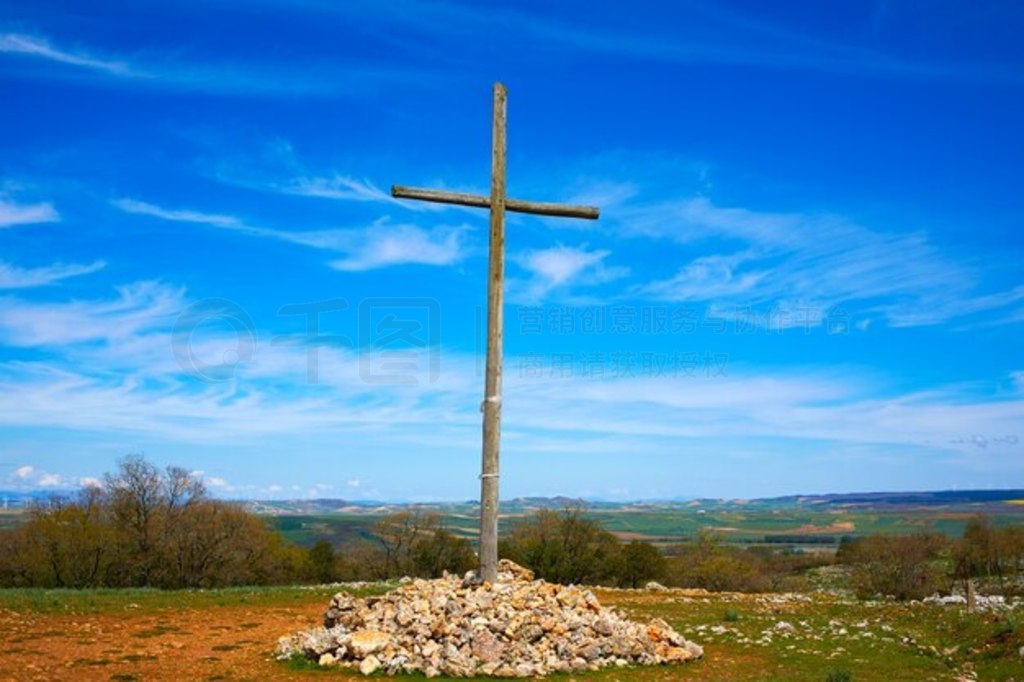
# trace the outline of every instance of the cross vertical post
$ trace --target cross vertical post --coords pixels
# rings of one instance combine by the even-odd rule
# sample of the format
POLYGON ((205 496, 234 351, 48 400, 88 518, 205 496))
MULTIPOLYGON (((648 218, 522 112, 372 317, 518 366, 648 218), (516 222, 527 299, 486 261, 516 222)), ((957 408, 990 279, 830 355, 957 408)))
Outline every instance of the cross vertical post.
POLYGON ((485 387, 483 406, 483 432, 481 485, 479 579, 493 583, 497 577, 497 562, 501 402, 503 341, 504 241, 506 186, 506 111, 507 93, 503 84, 495 83, 493 93, 493 113, 489 253, 487 309, 487 337, 485 387))
POLYGON ((493 93, 492 164, 490 196, 395 185, 391 189, 392 197, 490 209, 489 256, 487 298, 487 338, 485 388, 481 409, 483 413, 479 563, 477 575, 480 580, 493 583, 497 580, 500 430, 501 426, 505 215, 506 211, 539 215, 597 220, 600 213, 598 207, 511 199, 506 196, 506 110, 507 94, 504 84, 495 83, 493 93))

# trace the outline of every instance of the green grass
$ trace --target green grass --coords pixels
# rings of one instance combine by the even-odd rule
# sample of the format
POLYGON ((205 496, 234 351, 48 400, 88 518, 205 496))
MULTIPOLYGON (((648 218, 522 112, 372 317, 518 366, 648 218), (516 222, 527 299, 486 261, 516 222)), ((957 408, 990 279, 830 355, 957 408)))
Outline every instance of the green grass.
MULTIPOLYGON (((0 589, 0 608, 20 612, 84 614, 111 612, 156 612, 189 608, 206 608, 244 605, 262 607, 293 604, 321 600, 326 603, 339 589, 329 586, 304 587, 292 586, 262 586, 196 590, 117 589, 89 589, 85 590, 18 588, 0 589)), ((359 596, 383 593, 394 585, 380 585, 358 590, 347 590, 359 596)))
POLYGON ((725 612, 737 614, 722 623, 723 595, 657 604, 622 604, 623 610, 638 618, 662 617, 688 637, 704 645, 707 651, 720 650, 722 656, 757 657, 760 669, 731 671, 727 680, 777 679, 819 681, 829 679, 876 680, 950 680, 954 671, 974 668, 981 680, 1021 680, 1022 663, 1017 652, 1024 639, 1008 618, 981 613, 969 614, 960 609, 935 605, 864 602, 845 600, 830 595, 816 594, 813 602, 796 601, 776 603, 754 597, 739 599, 725 612), (838 676, 847 671, 851 678, 838 676))

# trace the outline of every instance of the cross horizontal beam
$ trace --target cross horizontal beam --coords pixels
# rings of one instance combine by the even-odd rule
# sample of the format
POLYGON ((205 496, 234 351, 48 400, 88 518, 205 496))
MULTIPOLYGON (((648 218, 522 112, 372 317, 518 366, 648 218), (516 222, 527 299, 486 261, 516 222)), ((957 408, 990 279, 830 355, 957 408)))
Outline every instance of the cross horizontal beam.
MULTIPOLYGON (((491 199, 487 196, 430 189, 392 185, 391 196, 397 198, 414 199, 438 203, 461 205, 483 208, 491 208, 491 199)), ((505 198, 505 210, 513 212, 562 217, 570 217, 595 220, 599 218, 599 207, 528 201, 505 198)))

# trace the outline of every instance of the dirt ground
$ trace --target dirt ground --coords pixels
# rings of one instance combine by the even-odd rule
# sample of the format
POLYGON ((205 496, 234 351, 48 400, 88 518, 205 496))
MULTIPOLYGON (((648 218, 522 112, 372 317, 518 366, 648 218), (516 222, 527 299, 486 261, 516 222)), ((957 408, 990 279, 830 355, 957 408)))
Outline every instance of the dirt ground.
POLYGON ((316 624, 322 614, 323 603, 318 601, 296 606, 254 608, 238 606, 176 610, 158 613, 134 613, 130 606, 123 612, 68 616, 0 610, 0 680, 21 682, 40 680, 289 680, 302 675, 271 659, 271 651, 279 636, 316 624))
MULTIPOLYGON (((0 682, 92 680, 113 681, 270 680, 365 680, 362 676, 335 669, 330 671, 298 670, 272 659, 272 651, 279 637, 315 625, 321 619, 326 600, 320 595, 311 595, 300 602, 284 605, 238 605, 145 609, 128 602, 121 611, 68 615, 0 609, 0 682)), ((648 669, 639 676, 645 680, 675 680, 681 677, 678 667, 648 669)), ((718 667, 720 652, 709 652, 701 666, 718 667)), ((603 680, 622 677, 613 673, 595 676, 603 680)), ((603 601, 615 602, 614 596, 604 594, 603 601)))
MULTIPOLYGON (((1021 680, 1019 650, 1024 644, 1013 620, 990 614, 968 615, 939 606, 849 602, 823 597, 817 600, 776 595, 753 595, 595 590, 603 605, 617 607, 638 621, 660 616, 705 648, 703 659, 683 665, 619 669, 553 678, 565 682, 671 682, 682 680, 762 682, 773 680, 820 682, 837 670, 849 671, 857 681, 1021 680), (959 660, 941 652, 947 650, 959 654, 959 660), (963 673, 977 665, 977 675, 963 673)), ((271 655, 279 637, 317 625, 333 589, 271 588, 202 593, 121 592, 50 593, 32 590, 8 595, 0 607, 0 681, 183 681, 366 680, 360 675, 337 668, 319 669, 278 662, 271 655)))

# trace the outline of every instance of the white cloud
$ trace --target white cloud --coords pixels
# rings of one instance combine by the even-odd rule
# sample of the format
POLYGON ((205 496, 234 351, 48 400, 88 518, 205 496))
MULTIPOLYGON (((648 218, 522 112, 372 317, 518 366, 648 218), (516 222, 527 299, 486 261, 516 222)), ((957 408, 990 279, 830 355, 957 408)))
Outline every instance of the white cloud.
POLYGON ((1016 371, 1011 373, 1011 378, 1017 390, 1024 392, 1024 371, 1016 371))
POLYGON ((541 301, 554 290, 566 291, 571 287, 581 285, 598 285, 626 276, 629 269, 616 266, 605 266, 604 262, 611 252, 607 250, 589 250, 586 245, 578 247, 560 245, 550 248, 526 251, 513 256, 512 260, 530 274, 529 279, 521 280, 513 278, 509 280, 509 299, 531 303, 541 301))
POLYGON ((57 487, 63 485, 63 479, 59 474, 49 473, 41 473, 37 480, 36 484, 41 487, 57 487))
POLYGON ((464 234, 469 230, 468 226, 439 226, 429 230, 408 224, 392 224, 382 220, 366 228, 301 231, 290 231, 250 225, 233 216, 192 211, 165 209, 148 203, 130 199, 121 199, 112 203, 118 208, 129 213, 145 215, 169 221, 200 224, 288 242, 313 248, 344 253, 346 257, 330 261, 329 266, 342 271, 363 271, 383 267, 407 264, 443 266, 455 263, 465 258, 464 234))
POLYGON ((346 480, 346 486, 353 489, 359 488, 361 485, 361 480, 356 478, 346 480))
MULTIPOLYGON (((305 348, 264 344, 249 362, 238 365, 234 380, 209 384, 194 380, 175 360, 168 340, 177 311, 190 303, 179 288, 150 283, 121 288, 116 298, 40 304, 9 298, 0 307, 0 338, 8 344, 42 347, 44 359, 0 362, 0 428, 43 429, 102 435, 107 441, 130 442, 141 436, 165 443, 237 448, 264 447, 271 441, 278 450, 338 452, 339 457, 407 452, 412 445, 434 452, 476 453, 479 436, 479 378, 475 356, 444 349, 438 381, 406 385, 375 383, 366 377, 364 360, 352 348, 320 348, 319 385, 308 384, 305 348)), ((739 439, 779 444, 777 453, 809 443, 920 449, 938 457, 978 452, 966 441, 979 433, 989 440, 985 456, 1001 462, 1012 455, 1011 436, 1020 437, 1024 403, 1018 394, 1005 396, 1006 375, 987 387, 939 386, 926 391, 902 393, 887 391, 885 377, 873 378, 857 368, 761 370, 729 366, 727 376, 710 378, 670 376, 534 378, 514 372, 519 359, 508 357, 505 389, 506 443, 518 453, 611 455, 617 453, 674 455, 683 452, 732 448, 739 439)), ((234 340, 214 337, 192 349, 201 357, 220 358, 234 340)), ((25 466, 14 473, 27 483, 53 475, 25 466)), ((245 489, 215 475, 205 478, 212 489, 236 491, 245 489)), ((552 268, 555 280, 573 269, 552 268)), ((345 490, 355 490, 356 477, 346 479, 345 490)))
POLYGON ((468 228, 443 226, 428 231, 412 225, 394 225, 380 223, 360 232, 358 241, 349 248, 347 257, 330 262, 331 267, 343 271, 362 271, 382 267, 407 264, 442 266, 457 263, 465 257, 463 237, 468 228))
POLYGON ((5 200, 0 196, 0 228, 4 228, 18 225, 51 222, 60 221, 60 216, 51 203, 18 204, 5 200))
POLYGON ((667 301, 697 301, 710 303, 722 310, 773 306, 785 309, 811 308, 821 320, 825 311, 837 305, 854 305, 860 315, 885 318, 892 327, 934 324, 961 317, 998 310, 1024 298, 1024 287, 986 295, 977 294, 978 274, 961 263, 943 256, 922 232, 879 232, 836 216, 819 214, 769 213, 717 206, 705 197, 635 206, 620 210, 623 231, 628 234, 672 240, 688 246, 709 244, 718 252, 690 259, 669 277, 636 288, 633 293, 667 301))
MULTIPOLYGON (((261 345, 251 362, 239 366, 234 381, 211 384, 189 381, 186 371, 175 363, 168 344, 170 321, 158 315, 141 323, 133 305, 112 313, 109 301, 50 307, 50 318, 72 309, 70 319, 51 319, 54 329, 65 329, 71 320, 87 334, 49 334, 52 355, 44 360, 0 363, 0 426, 144 435, 170 443, 252 445, 274 440, 284 446, 306 447, 306 442, 359 442, 359 451, 403 451, 410 445, 475 450, 479 435, 479 380, 473 355, 444 352, 442 373, 435 383, 396 385, 368 382, 359 355, 347 348, 321 348, 319 386, 307 384, 305 348, 261 345)), ((925 393, 885 394, 860 370, 817 370, 753 371, 729 367, 727 376, 700 379, 674 376, 531 378, 509 370, 506 379, 506 436, 519 452, 596 452, 662 450, 661 439, 782 439, 921 447, 943 452, 963 450, 953 442, 979 433, 992 437, 1019 434, 1024 402, 999 396, 957 386, 935 388, 925 393)), ((235 489, 227 480, 213 476, 205 478, 212 488, 235 489)), ((218 341, 198 354, 220 357, 218 341)), ((17 472, 29 480, 38 473, 29 466, 17 472)), ((359 478, 349 478, 345 487, 355 489, 359 478)), ((515 356, 507 358, 508 368, 518 367, 515 356)), ((39 331, 29 331, 28 338, 38 339, 39 331)))
POLYGON ((79 486, 86 488, 93 487, 102 487, 103 483, 100 479, 93 477, 81 477, 78 481, 79 486))
POLYGON ((330 177, 301 177, 293 179, 275 187, 281 192, 295 195, 349 201, 393 202, 389 195, 368 181, 335 174, 330 177))
POLYGON ((100 71, 119 76, 137 76, 141 75, 123 62, 100 59, 81 51, 70 51, 57 48, 51 45, 49 41, 39 37, 14 33, 0 34, 0 52, 20 54, 80 67, 100 71))
POLYGON ((229 185, 256 191, 337 201, 381 203, 415 212, 435 212, 455 208, 473 211, 479 210, 465 207, 455 207, 419 201, 397 200, 370 180, 336 172, 312 172, 297 157, 291 142, 277 138, 255 145, 256 154, 234 154, 205 170, 210 179, 229 185))
POLYGON ((97 341, 116 342, 137 340, 138 335, 160 328, 168 328, 173 319, 185 308, 184 290, 165 286, 152 282, 141 282, 116 288, 117 296, 111 300, 80 300, 52 303, 37 303, 11 297, 0 299, 0 343, 18 347, 59 346, 97 341))
POLYGON ((68 278, 90 274, 103 269, 107 264, 103 261, 95 261, 90 264, 58 264, 37 268, 23 269, 0 260, 0 289, 11 289, 28 288, 49 285, 68 278))
POLYGON ((527 252, 521 256, 519 260, 524 267, 530 270, 552 286, 562 285, 576 278, 581 272, 598 264, 610 253, 606 250, 592 251, 562 246, 527 252))
POLYGON ((755 293, 755 288, 770 273, 766 271, 750 270, 741 273, 740 269, 747 256, 741 253, 726 255, 714 255, 699 257, 684 266, 670 279, 650 284, 645 288, 645 292, 657 298, 665 298, 676 301, 706 301, 724 298, 745 297, 755 293))
MULTIPOLYGON (((615 208, 616 209, 638 195, 639 189, 635 183, 629 182, 619 182, 604 180, 587 181, 586 188, 572 195, 567 199, 566 203, 580 205, 593 205, 604 211, 615 208)), ((586 225, 594 223, 569 221, 564 222, 569 225, 586 225)))
POLYGON ((252 230, 243 224, 235 217, 226 215, 184 210, 165 209, 149 203, 126 198, 115 200, 112 203, 115 207, 125 212, 153 217, 175 222, 182 222, 202 224, 229 229, 237 229, 245 231, 252 230))
POLYGON ((17 480, 16 486, 21 489, 44 488, 54 488, 68 486, 74 486, 76 481, 79 486, 100 486, 101 482, 97 478, 85 477, 77 479, 69 479, 59 474, 39 470, 29 464, 18 468, 13 472, 17 480))
POLYGON ((355 350, 342 347, 319 348, 319 384, 332 388, 328 395, 308 384, 306 348, 262 343, 251 360, 228 367, 224 382, 206 383, 192 369, 191 359, 215 365, 239 344, 233 330, 204 337, 194 332, 188 339, 187 363, 174 350, 172 326, 189 304, 181 289, 150 283, 121 287, 116 298, 42 304, 9 297, 0 306, 0 342, 9 346, 35 348, 48 354, 38 361, 9 361, 0 363, 0 399, 1 423, 28 428, 54 426, 79 430, 150 434, 175 441, 204 442, 259 441, 270 433, 347 433, 394 423, 396 429, 442 425, 453 418, 448 396, 465 391, 472 378, 471 372, 451 371, 429 385, 375 387, 362 376, 365 364, 355 350), (416 409, 420 398, 435 391, 443 398, 427 409, 416 409))
MULTIPOLYGON (((283 95, 357 94, 378 86, 382 79, 389 79, 407 85, 420 83, 416 71, 354 66, 340 70, 337 64, 330 64, 331 68, 317 68, 305 62, 301 69, 288 64, 276 65, 270 62, 254 65, 251 61, 243 65, 183 62, 174 53, 154 56, 152 51, 129 58, 109 58, 92 49, 59 47, 45 37, 20 33, 0 33, 0 53, 17 58, 28 58, 74 67, 72 72, 105 77, 109 83, 123 83, 190 92, 212 92, 222 94, 248 96, 283 95), (328 69, 333 73, 331 78, 321 77, 328 69), (148 62, 142 56, 149 56, 148 62)), ((62 77, 69 74, 57 71, 62 77)), ((94 78, 91 82, 104 82, 94 78)))

